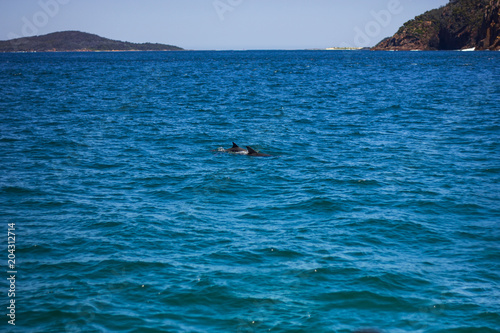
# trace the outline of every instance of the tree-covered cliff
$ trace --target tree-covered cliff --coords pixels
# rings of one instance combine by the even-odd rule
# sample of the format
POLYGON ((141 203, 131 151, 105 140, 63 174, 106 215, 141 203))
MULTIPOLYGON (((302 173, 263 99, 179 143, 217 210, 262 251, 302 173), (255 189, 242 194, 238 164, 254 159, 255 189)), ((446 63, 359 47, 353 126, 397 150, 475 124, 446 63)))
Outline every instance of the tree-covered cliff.
POLYGON ((385 39, 372 49, 376 50, 452 50, 474 48, 478 50, 500 50, 500 22, 499 17, 500 0, 451 0, 449 4, 443 7, 429 11, 405 23, 394 36, 385 39))

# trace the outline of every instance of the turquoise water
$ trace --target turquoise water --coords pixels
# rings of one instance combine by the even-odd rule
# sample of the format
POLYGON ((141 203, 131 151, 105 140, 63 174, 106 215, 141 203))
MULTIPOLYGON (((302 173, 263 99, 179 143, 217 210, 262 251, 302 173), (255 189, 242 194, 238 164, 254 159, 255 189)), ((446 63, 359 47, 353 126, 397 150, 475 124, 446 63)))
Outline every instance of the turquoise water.
MULTIPOLYGON (((201 52, 0 54, 0 214, 4 234, 0 249, 3 271, 7 271, 7 227, 16 224, 16 326, 11 326, 5 309, 0 329, 7 332, 350 332, 369 327, 385 333, 414 332, 500 332, 500 54, 492 52, 388 52, 252 51, 248 52, 201 52), (274 155, 268 158, 219 153, 214 149, 231 147, 231 141, 274 155)), ((3 309, 9 305, 7 273, 1 280, 3 309)))

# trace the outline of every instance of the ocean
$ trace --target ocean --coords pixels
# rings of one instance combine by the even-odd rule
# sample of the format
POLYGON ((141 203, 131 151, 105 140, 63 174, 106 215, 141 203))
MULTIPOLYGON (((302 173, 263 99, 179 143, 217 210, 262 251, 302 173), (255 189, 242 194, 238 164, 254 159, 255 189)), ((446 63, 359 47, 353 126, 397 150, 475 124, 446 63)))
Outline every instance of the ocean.
POLYGON ((3 274, 1 285, 2 332, 315 332, 351 333, 368 328, 381 333, 419 332, 482 333, 500 332, 500 52, 245 51, 186 52, 41 53, 0 54, 0 206, 2 233, 0 252, 3 274), (230 148, 233 142, 273 156, 259 157, 222 153, 220 147, 230 148))

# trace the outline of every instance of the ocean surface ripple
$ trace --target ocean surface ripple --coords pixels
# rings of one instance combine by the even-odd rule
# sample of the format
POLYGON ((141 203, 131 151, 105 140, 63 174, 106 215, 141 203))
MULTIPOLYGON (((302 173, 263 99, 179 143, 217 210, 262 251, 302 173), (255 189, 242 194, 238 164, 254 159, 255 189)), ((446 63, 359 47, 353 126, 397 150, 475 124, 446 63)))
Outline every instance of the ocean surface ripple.
MULTIPOLYGON (((451 333, 500 332, 500 54, 496 52, 383 52, 251 51, 243 52, 171 52, 0 54, 0 202, 2 227, 16 223, 16 326, 8 325, 6 315, 0 325, 4 332, 348 332, 370 327, 388 333, 415 332, 451 333), (216 152, 219 147, 229 148, 232 141, 274 156, 262 158, 216 152)), ((6 313, 8 281, 2 278, 2 307, 6 313)), ((7 262, 7 243, 2 241, 1 252, 7 262)))

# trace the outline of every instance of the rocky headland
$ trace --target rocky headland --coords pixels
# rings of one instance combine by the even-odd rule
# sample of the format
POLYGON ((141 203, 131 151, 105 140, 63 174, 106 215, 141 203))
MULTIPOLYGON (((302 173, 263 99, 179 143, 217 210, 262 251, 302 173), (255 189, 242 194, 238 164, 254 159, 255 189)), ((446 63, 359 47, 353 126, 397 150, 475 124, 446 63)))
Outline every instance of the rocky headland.
POLYGON ((451 0, 446 6, 429 11, 405 23, 394 36, 384 39, 371 50, 459 50, 464 49, 487 50, 500 50, 500 0, 451 0))

